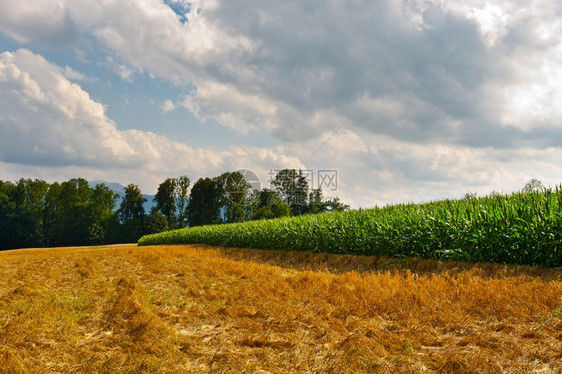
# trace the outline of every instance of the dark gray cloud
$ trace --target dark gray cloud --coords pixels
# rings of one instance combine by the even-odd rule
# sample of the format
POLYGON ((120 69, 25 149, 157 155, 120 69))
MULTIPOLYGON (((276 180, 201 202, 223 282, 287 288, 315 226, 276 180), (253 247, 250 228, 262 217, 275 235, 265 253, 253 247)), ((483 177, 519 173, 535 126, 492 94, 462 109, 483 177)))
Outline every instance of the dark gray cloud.
MULTIPOLYGON (((507 106, 505 88, 520 83, 525 69, 539 65, 546 53, 559 44, 558 34, 545 38, 539 34, 544 19, 532 14, 507 22, 495 43, 489 43, 478 21, 464 14, 431 2, 362 1, 347 3, 316 1, 254 1, 247 2, 222 1, 215 4, 182 2, 181 11, 187 11, 187 22, 170 23, 173 11, 162 6, 148 16, 128 3, 108 2, 103 9, 91 2, 80 7, 70 5, 54 7, 51 16, 60 22, 53 26, 53 35, 74 34, 78 26, 118 53, 130 64, 143 71, 147 70, 164 78, 190 82, 196 86, 198 101, 227 126, 234 128, 267 128, 272 135, 282 140, 298 142, 316 138, 336 129, 347 120, 354 126, 405 141, 443 142, 474 146, 489 146, 496 140, 499 147, 517 146, 530 137, 503 120, 507 106), (237 111, 227 104, 228 96, 244 97, 249 106, 253 97, 260 97, 264 111, 241 105, 237 111)), ((15 16, 4 16, 5 28, 12 36, 39 41, 44 35, 15 16)), ((10 14, 24 14, 23 10, 11 5, 10 14)), ((556 20, 557 14, 547 14, 547 23, 556 20)), ((543 130, 551 126, 545 123, 541 126, 543 130)))
MULTIPOLYGON (((503 104, 496 92, 488 87, 489 82, 502 83, 510 78, 510 67, 496 49, 486 46, 475 22, 431 4, 422 12, 424 27, 418 28, 408 20, 409 14, 389 1, 372 2, 368 1, 345 4, 318 2, 300 2, 282 3, 257 1, 242 8, 234 2, 224 2, 204 16, 218 27, 236 35, 242 35, 252 41, 256 48, 252 53, 239 53, 225 68, 221 60, 212 68, 222 82, 233 85, 243 92, 262 95, 276 101, 281 101, 304 115, 311 115, 318 111, 331 111, 345 115, 354 112, 362 95, 372 96, 372 100, 387 99, 403 104, 404 110, 390 118, 384 113, 377 114, 366 111, 357 115, 353 124, 370 129, 375 133, 390 135, 399 139, 439 140, 462 141, 459 136, 463 128, 476 121, 493 122, 497 113, 494 109, 503 104), (249 70, 250 74, 241 74, 231 63, 249 70)), ((275 129, 273 134, 286 140, 298 140, 318 136, 320 128, 307 131, 307 123, 298 124, 299 131, 286 119, 287 123, 275 129)))
MULTIPOLYGON (((210 22, 234 35, 241 35, 251 40, 256 47, 251 53, 239 53, 226 67, 218 60, 212 69, 223 83, 233 85, 243 92, 260 95, 284 103, 308 117, 319 111, 331 111, 344 115, 354 112, 364 95, 372 95, 372 102, 389 101, 403 105, 400 112, 370 111, 368 106, 354 118, 353 124, 379 134, 389 135, 399 140, 447 143, 472 146, 518 147, 524 144, 541 146, 552 142, 550 138, 539 139, 546 130, 558 134, 557 124, 545 125, 530 132, 502 123, 506 104, 503 88, 517 84, 525 64, 521 66, 516 59, 523 54, 535 56, 540 60, 544 52, 558 44, 557 36, 545 41, 539 38, 536 31, 541 20, 531 16, 518 20, 507 26, 504 35, 492 45, 488 44, 476 20, 429 2, 419 14, 423 22, 417 28, 410 18, 413 10, 397 7, 390 1, 369 1, 340 4, 320 2, 272 2, 256 1, 242 8, 235 2, 221 2, 218 7, 204 14, 210 22), (250 73, 241 75, 235 66, 242 66, 250 73)), ((292 126, 290 119, 279 113, 286 123, 274 129, 273 134, 285 140, 299 141, 316 136, 330 128, 331 123, 322 129, 302 123, 292 126)))
MULTIPOLYGON (((189 96, 185 102, 170 96, 174 108, 187 108, 206 120, 209 112, 223 127, 258 138, 266 134, 288 147, 254 150, 264 160, 276 164, 321 167, 332 165, 341 169, 348 198, 362 204, 372 200, 370 189, 377 189, 381 201, 427 198, 434 192, 474 185, 497 189, 524 183, 524 179, 536 171, 555 179, 560 173, 556 166, 562 158, 562 107, 552 104, 562 99, 561 7, 558 1, 547 0, 539 5, 527 0, 489 4, 484 1, 461 2, 364 0, 350 2, 302 1, 177 1, 172 10, 160 1, 120 0, 73 2, 49 1, 41 2, 8 2, 0 5, 0 30, 26 45, 77 47, 76 35, 83 35, 116 58, 115 65, 136 73, 123 78, 133 80, 137 74, 149 73, 154 79, 171 81, 192 89, 201 111, 189 96)), ((0 156, 4 161, 41 165, 136 165, 135 152, 145 148, 154 152, 143 160, 152 160, 151 170, 157 170, 160 159, 173 159, 181 151, 213 156, 211 171, 222 165, 222 153, 197 151, 143 132, 119 132, 101 110, 72 108, 73 96, 53 82, 38 76, 34 82, 12 78, 2 82, 4 104, 0 132, 14 142, 5 141, 0 156), (25 114, 34 106, 42 109, 41 126, 32 126, 35 133, 29 136, 25 127, 39 116, 25 114), (90 138, 104 141, 105 152, 94 149, 79 135, 86 132, 90 138), (64 107, 91 127, 83 128, 60 111, 64 107), (16 142, 27 144, 32 151, 25 155, 17 152, 16 142), (10 94, 8 84, 21 84, 19 97, 10 94), (49 102, 43 103, 31 93, 48 93, 49 102)), ((11 66, 32 74, 40 74, 42 64, 25 67, 23 57, 11 66)), ((230 151, 224 153, 234 166, 246 156, 230 151)), ((93 104, 85 99, 74 102, 93 104)))
POLYGON ((57 1, 46 0, 39 6, 36 4, 21 2, 16 2, 19 4, 10 4, 7 2, 0 3, 0 11, 2 22, 0 22, 0 31, 10 35, 20 42, 37 47, 47 44, 51 46, 65 47, 72 46, 79 38, 79 31, 71 17, 69 9, 63 4, 57 1))

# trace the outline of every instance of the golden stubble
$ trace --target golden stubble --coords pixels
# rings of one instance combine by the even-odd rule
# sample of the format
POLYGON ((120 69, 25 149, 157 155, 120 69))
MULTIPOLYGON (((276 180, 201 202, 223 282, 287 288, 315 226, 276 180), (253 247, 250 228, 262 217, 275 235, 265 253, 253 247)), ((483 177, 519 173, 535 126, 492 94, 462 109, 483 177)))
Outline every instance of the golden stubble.
POLYGON ((345 373, 557 373, 562 371, 562 270, 488 264, 481 265, 427 260, 396 262, 391 259, 293 252, 248 250, 195 245, 140 247, 118 246, 23 250, 0 253, 0 373, 89 373, 144 372, 167 373, 345 373))

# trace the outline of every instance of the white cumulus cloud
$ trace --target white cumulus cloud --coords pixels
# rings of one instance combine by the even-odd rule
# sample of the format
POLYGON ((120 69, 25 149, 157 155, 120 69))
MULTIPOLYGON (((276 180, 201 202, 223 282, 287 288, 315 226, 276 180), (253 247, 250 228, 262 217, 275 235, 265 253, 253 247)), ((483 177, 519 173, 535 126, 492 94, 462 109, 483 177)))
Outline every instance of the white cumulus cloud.
POLYGON ((217 174, 221 172, 251 164, 264 170, 272 164, 276 167, 301 165, 297 159, 278 155, 278 151, 253 148, 250 153, 235 147, 223 151, 193 147, 150 132, 135 130, 119 131, 112 120, 106 116, 103 105, 95 101, 79 85, 68 80, 64 75, 66 70, 49 62, 45 58, 26 49, 21 49, 14 52, 2 52, 0 58, 0 161, 6 170, 15 170, 5 165, 21 165, 17 168, 22 176, 28 175, 20 169, 36 170, 40 168, 53 169, 62 174, 80 167, 87 170, 80 175, 88 174, 100 179, 99 170, 106 171, 106 178, 114 177, 121 181, 127 175, 133 181, 142 181, 151 188, 166 175, 188 174, 192 177, 217 174))
POLYGON ((155 79, 180 85, 194 94, 181 102, 164 101, 161 107, 164 113, 184 106, 205 122, 210 116, 240 137, 267 134, 282 146, 269 148, 243 147, 204 149, 170 140, 160 135, 136 130, 119 131, 99 103, 76 83, 83 79, 79 72, 64 69, 25 49, 0 55, 0 130, 2 134, 0 156, 4 162, 38 165, 117 167, 162 175, 181 169, 203 176, 238 166, 263 170, 273 167, 334 167, 341 171, 341 195, 358 204, 370 205, 368 201, 420 200, 468 189, 514 189, 533 176, 551 184, 561 179, 559 166, 562 135, 561 83, 562 75, 562 8, 556 0, 448 1, 428 0, 329 2, 317 0, 303 1, 174 1, 183 10, 177 13, 162 1, 111 0, 47 1, 21 1, 0 3, 0 31, 27 47, 80 49, 85 34, 118 59, 110 64, 123 80, 131 82, 135 74, 147 74, 155 79))

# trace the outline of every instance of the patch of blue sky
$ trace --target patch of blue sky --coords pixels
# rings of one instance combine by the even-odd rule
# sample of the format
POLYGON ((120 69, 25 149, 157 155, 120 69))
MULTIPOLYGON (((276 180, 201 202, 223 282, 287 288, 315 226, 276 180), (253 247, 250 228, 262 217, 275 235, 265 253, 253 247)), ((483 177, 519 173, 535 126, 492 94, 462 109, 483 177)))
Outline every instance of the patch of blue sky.
POLYGON ((82 34, 78 48, 42 48, 38 45, 25 45, 0 32, 0 53, 6 51, 15 51, 21 48, 28 48, 33 52, 41 55, 50 62, 64 68, 68 67, 83 75, 85 79, 69 78, 89 94, 91 98, 104 106, 107 117, 113 121, 119 130, 134 129, 153 132, 179 142, 195 147, 208 147, 219 149, 240 145, 244 147, 271 147, 281 144, 267 130, 258 128, 245 134, 237 132, 220 122, 206 116, 201 112, 203 120, 181 105, 185 100, 187 92, 195 90, 194 86, 180 87, 169 81, 158 79, 129 66, 105 48, 101 48, 93 36, 82 34), (120 65, 132 72, 125 80, 117 69, 120 65), (162 109, 165 101, 170 99, 175 108, 166 112, 162 109))
POLYGON ((133 129, 144 131, 149 131, 165 136, 170 139, 197 147, 209 147, 222 149, 239 144, 247 146, 259 147, 275 145, 279 143, 267 132, 261 129, 245 134, 238 133, 221 123, 217 124, 214 119, 201 113, 202 118, 198 118, 189 110, 180 104, 186 100, 186 92, 194 87, 179 87, 168 81, 156 79, 145 73, 134 72, 129 80, 123 80, 116 72, 111 72, 105 81, 85 82, 83 86, 88 86, 89 93, 105 106, 107 116, 112 119, 120 130, 133 129), (164 103, 168 100, 173 103, 174 108, 167 111, 163 110, 164 103))
POLYGON ((1 32, 0 33, 0 53, 7 51, 13 51, 18 49, 19 47, 17 42, 12 38, 1 32))
POLYGON ((191 7, 191 3, 183 1, 169 0, 164 0, 164 4, 171 8, 179 17, 179 19, 182 24, 188 22, 187 16, 185 15, 190 13, 192 9, 191 7))

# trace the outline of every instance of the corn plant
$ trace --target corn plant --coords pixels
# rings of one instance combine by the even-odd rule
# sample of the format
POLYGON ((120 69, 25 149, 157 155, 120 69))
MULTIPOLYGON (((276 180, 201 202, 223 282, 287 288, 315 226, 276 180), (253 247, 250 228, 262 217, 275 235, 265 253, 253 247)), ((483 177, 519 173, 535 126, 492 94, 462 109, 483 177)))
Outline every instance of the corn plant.
POLYGON ((145 236, 139 240, 139 245, 167 244, 206 244, 229 247, 292 250, 399 257, 415 257, 482 262, 514 263, 550 267, 562 265, 562 186, 554 189, 460 200, 444 200, 421 204, 403 204, 378 208, 349 211, 229 224, 194 227, 145 236))

